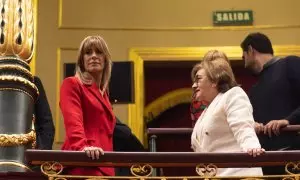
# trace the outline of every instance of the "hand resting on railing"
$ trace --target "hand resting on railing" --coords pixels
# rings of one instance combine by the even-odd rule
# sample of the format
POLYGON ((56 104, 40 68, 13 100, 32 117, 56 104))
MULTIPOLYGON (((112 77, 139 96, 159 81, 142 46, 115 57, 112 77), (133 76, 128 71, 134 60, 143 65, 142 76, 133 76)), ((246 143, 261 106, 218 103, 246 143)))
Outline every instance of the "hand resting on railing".
MULTIPOLYGON (((191 135, 193 128, 148 128, 147 130, 147 134, 151 136, 152 135, 169 135, 167 134, 174 135, 191 135)), ((285 127, 280 129, 280 130, 282 133, 287 132, 300 132, 300 125, 288 125, 285 127)))
POLYGON ((99 159, 100 155, 104 155, 104 152, 102 148, 90 146, 91 147, 87 147, 83 148, 83 152, 84 150, 85 152, 89 158, 94 159, 92 160, 96 159, 99 159))

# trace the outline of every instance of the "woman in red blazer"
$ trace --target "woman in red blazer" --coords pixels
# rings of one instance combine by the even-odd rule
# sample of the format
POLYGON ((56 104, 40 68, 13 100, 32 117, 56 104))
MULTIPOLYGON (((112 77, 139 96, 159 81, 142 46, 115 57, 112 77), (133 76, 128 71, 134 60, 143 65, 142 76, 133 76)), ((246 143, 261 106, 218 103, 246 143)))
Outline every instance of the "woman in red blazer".
MULTIPOLYGON (((107 91, 109 81, 111 75, 112 63, 109 51, 105 41, 99 36, 89 36, 82 41, 79 52, 76 68, 76 73, 74 77, 67 78, 63 81, 60 92, 60 107, 63 115, 66 132, 66 137, 61 150, 85 151, 90 158, 94 159, 98 159, 101 154, 104 154, 104 151, 113 151, 113 132, 116 122, 108 96, 107 91)), ((80 167, 71 169, 68 173, 75 175, 103 175, 114 176, 114 168, 96 167, 80 167)))

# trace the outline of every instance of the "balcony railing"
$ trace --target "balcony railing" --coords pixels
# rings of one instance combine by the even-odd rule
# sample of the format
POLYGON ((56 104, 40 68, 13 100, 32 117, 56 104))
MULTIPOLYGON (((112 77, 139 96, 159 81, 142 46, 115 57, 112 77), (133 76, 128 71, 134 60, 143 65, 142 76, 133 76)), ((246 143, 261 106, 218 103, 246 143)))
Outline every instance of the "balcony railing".
MULTIPOLYGON (((193 128, 149 128, 148 127, 147 132, 149 139, 149 148, 151 152, 156 152, 157 149, 156 144, 156 140, 159 136, 160 137, 168 135, 175 135, 184 136, 191 135, 193 130, 193 128)), ((281 133, 292 132, 300 132, 300 125, 288 125, 288 126, 281 129, 281 133)))
MULTIPOLYGON (((257 157, 252 157, 245 153, 240 152, 224 153, 206 153, 184 152, 107 152, 97 160, 93 160, 87 157, 84 152, 72 151, 63 151, 55 150, 51 151, 33 150, 26 150, 25 155, 26 161, 29 167, 25 166, 24 168, 29 169, 33 167, 39 167, 45 176, 34 172, 9 172, 0 174, 0 179, 39 179, 63 180, 70 179, 148 179, 182 179, 186 180, 191 179, 278 179, 290 180, 291 179, 300 179, 300 151, 269 151, 257 157), (216 177, 219 168, 250 167, 264 167, 267 166, 281 166, 285 167, 286 175, 278 175, 254 177, 250 175, 247 177, 216 177), (67 167, 78 167, 87 166, 122 167, 127 167, 131 171, 131 176, 117 176, 111 177, 105 176, 101 177, 89 176, 76 176, 65 174, 63 169, 67 167), (187 167, 195 169, 193 175, 177 176, 157 176, 155 172, 155 168, 165 168, 168 167, 176 167, 179 171, 187 167)), ((154 144, 152 151, 156 151, 155 146, 155 141, 156 137, 160 137, 166 135, 177 135, 190 136, 192 128, 157 128, 148 129, 148 134, 154 144)), ((300 131, 300 126, 289 126, 282 129, 282 133, 289 131, 300 131)), ((23 167, 24 165, 12 162, 9 162, 12 165, 23 167)), ((9 163, 7 162, 0 162, 3 163, 9 163)))
MULTIPOLYGON (((174 134, 181 135, 179 134, 186 135, 190 135, 192 133, 193 129, 194 128, 148 128, 147 131, 147 133, 149 136, 154 135, 161 135, 174 134)), ((300 125, 288 125, 288 126, 281 129, 281 132, 291 132, 296 131, 300 132, 300 125)))
POLYGON ((26 159, 29 164, 41 166, 42 172, 47 175, 51 179, 71 179, 75 178, 80 179, 187 179, 244 179, 248 178, 261 179, 300 179, 300 174, 298 174, 300 168, 300 164, 298 163, 300 159, 300 151, 269 151, 262 155, 254 158, 245 153, 204 153, 182 152, 107 152, 97 160, 93 160, 87 157, 84 152, 72 151, 57 151, 27 150, 25 155, 26 159), (231 167, 253 167, 276 166, 278 165, 282 165, 286 167, 287 175, 253 177, 215 177, 218 170, 218 168, 231 167), (122 176, 106 177, 101 177, 73 176, 61 174, 64 167, 75 167, 78 166, 94 166, 117 167, 129 167, 133 176, 127 177, 122 176), (198 176, 174 177, 164 177, 152 176, 153 169, 160 167, 194 167, 198 176))

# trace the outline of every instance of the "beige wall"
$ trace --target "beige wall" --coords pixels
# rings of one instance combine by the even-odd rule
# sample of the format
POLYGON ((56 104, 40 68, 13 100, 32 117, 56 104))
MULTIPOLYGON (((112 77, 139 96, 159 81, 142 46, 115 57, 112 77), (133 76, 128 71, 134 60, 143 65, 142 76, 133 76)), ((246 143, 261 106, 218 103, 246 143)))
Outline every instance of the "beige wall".
MULTIPOLYGON (((44 84, 56 125, 56 143, 55 148, 58 148, 64 137, 63 125, 58 106, 58 100, 59 88, 62 78, 63 63, 68 62, 75 62, 76 56, 76 49, 81 41, 85 36, 99 34, 104 37, 108 44, 112 54, 113 60, 118 61, 128 60, 129 56, 129 49, 135 47, 190 47, 213 46, 238 46, 246 34, 253 31, 262 31, 270 36, 274 44, 279 45, 300 45, 300 12, 298 9, 300 6, 300 0, 288 0, 284 1, 276 0, 266 0, 262 1, 254 0, 229 0, 225 1, 215 0, 206 1, 196 0, 148 0, 150 1, 129 0, 38 0, 38 7, 37 47, 36 66, 36 74, 41 77, 44 84), (250 28, 214 28, 212 25, 212 12, 216 10, 253 10, 254 14, 254 26, 250 28)), ((128 114, 127 109, 127 105, 115 105, 114 110, 117 115, 126 122, 128 114)))

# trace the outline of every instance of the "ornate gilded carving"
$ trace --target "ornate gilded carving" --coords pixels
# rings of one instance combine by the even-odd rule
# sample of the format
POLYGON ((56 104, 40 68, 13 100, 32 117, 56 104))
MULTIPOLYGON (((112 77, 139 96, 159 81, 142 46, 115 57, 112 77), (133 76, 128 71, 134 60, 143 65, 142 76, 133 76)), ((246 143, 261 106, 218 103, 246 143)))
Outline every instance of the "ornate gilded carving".
MULTIPOLYGON (((4 150, 8 147, 13 146, 14 156, 4 153, 0 154, 2 160, 9 161, 16 161, 22 164, 24 160, 24 151, 31 146, 34 148, 36 143, 36 136, 34 130, 27 132, 32 125, 31 122, 31 118, 26 115, 34 113, 34 103, 39 94, 38 90, 34 83, 34 77, 31 73, 29 63, 33 54, 34 31, 33 0, 0 0, 0 83, 1 105, 5 107, 2 111, 0 119, 2 124, 0 138, 0 151, 4 150), (11 111, 9 112, 5 112, 8 107, 11 111)), ((24 169, 16 167, 7 164, 0 167, 1 172, 6 171, 6 166, 11 166, 9 171, 23 172, 24 169)))
POLYGON ((30 96, 33 101, 35 101, 37 96, 39 95, 39 92, 36 86, 33 82, 34 79, 32 74, 31 73, 27 68, 27 63, 22 61, 21 60, 14 57, 0 57, 0 61, 7 61, 11 60, 14 61, 13 64, 9 64, 12 63, 12 62, 4 63, 6 64, 2 63, 0 65, 1 76, 0 74, 0 81, 3 82, 1 87, 0 90, 13 90, 22 92, 30 96), (5 86, 4 82, 6 82, 5 86))
POLYGON ((0 91, 7 91, 5 90, 13 91, 17 91, 22 92, 29 96, 33 101, 35 100, 32 95, 27 92, 20 89, 12 88, 0 88, 0 91))
POLYGON ((6 70, 14 70, 19 71, 25 74, 29 77, 30 77, 31 81, 33 81, 33 76, 30 71, 25 68, 21 66, 11 65, 0 65, 0 71, 5 69, 6 70))
POLYGON ((24 85, 28 85, 32 88, 37 92, 37 96, 39 93, 39 92, 36 86, 35 85, 35 84, 24 78, 10 75, 6 75, 4 76, 0 76, 0 81, 11 81, 23 83, 24 85))
POLYGON ((283 180, 299 180, 299 177, 295 176, 297 177, 285 177, 281 179, 283 180))
POLYGON ((24 61, 17 57, 11 56, 0 56, 0 61, 10 60, 14 60, 19 61, 23 63, 24 63, 29 67, 27 62, 24 62, 24 61))
POLYGON ((48 176, 55 175, 59 175, 63 170, 63 165, 57 162, 46 162, 42 164, 41 167, 41 172, 46 175, 48 176))
POLYGON ((0 161, 0 166, 15 166, 20 167, 26 170, 27 171, 32 171, 30 168, 23 164, 16 162, 6 162, 2 161, 1 163, 0 161))
POLYGON ((29 143, 34 143, 36 139, 36 136, 34 131, 32 129, 32 131, 26 134, 0 134, 0 147, 6 146, 14 146, 25 145, 29 143))
POLYGON ((32 143, 32 149, 35 149, 36 147, 36 139, 35 126, 35 119, 36 121, 35 116, 33 113, 32 122, 32 130, 34 131, 35 137, 33 142, 32 143))
POLYGON ((207 166, 203 164, 200 164, 196 166, 196 172, 199 176, 204 177, 212 177, 216 176, 217 172, 217 168, 218 169, 216 165, 210 164, 207 165, 207 166))
POLYGON ((1 16, 0 17, 0 56, 16 56, 29 63, 31 59, 33 52, 34 32, 33 5, 32 0, 1 0, 0 3, 1 16))
POLYGON ((300 162, 290 162, 288 163, 287 163, 285 167, 285 171, 289 174, 293 175, 296 174, 300 174, 300 162))
POLYGON ((133 175, 139 177, 147 177, 151 175, 153 171, 153 167, 151 165, 147 164, 143 165, 138 165, 138 164, 136 165, 132 165, 130 169, 130 170, 132 174, 133 175))

